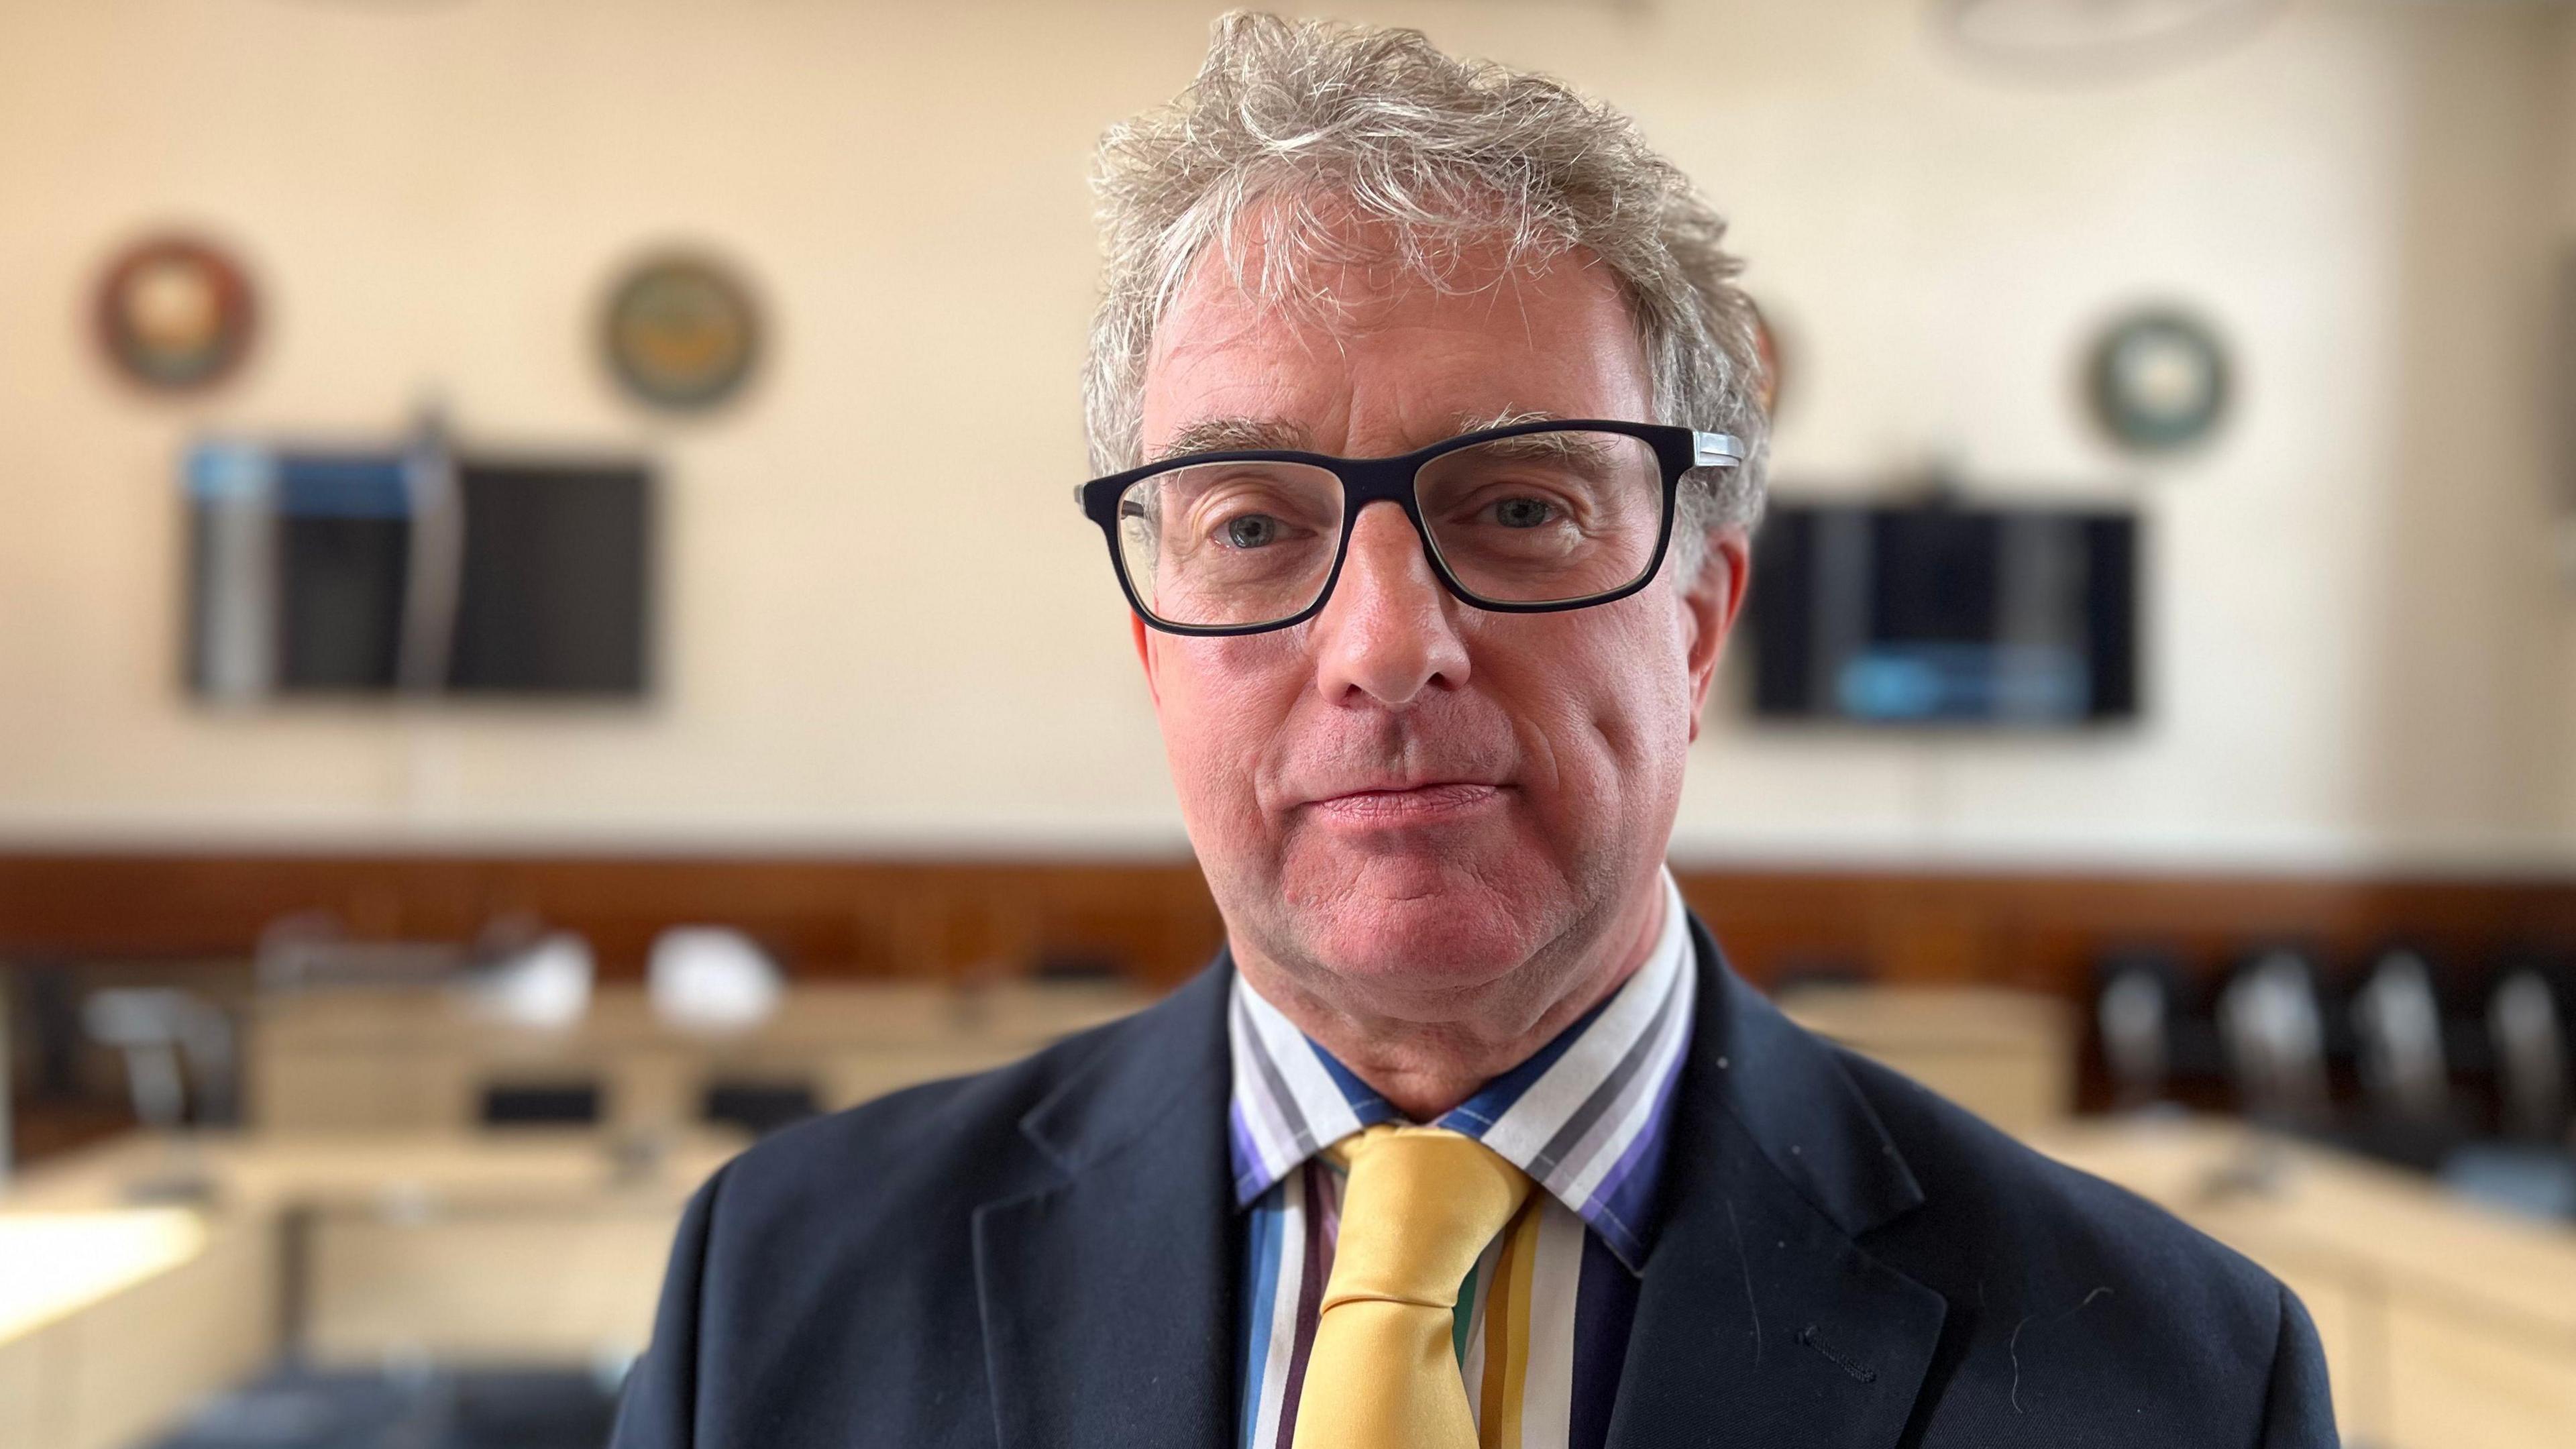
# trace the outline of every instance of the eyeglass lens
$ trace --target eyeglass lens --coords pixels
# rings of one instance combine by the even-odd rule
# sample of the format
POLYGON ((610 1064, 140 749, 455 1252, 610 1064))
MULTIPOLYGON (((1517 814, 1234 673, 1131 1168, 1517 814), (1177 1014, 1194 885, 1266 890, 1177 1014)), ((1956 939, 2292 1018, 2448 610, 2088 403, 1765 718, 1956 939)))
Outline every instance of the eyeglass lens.
MULTIPOLYGON (((1637 581, 1651 564, 1663 524, 1664 491, 1661 466, 1652 445, 1627 435, 1583 430, 1552 430, 1504 437, 1439 454, 1418 469, 1414 491, 1431 548, 1461 589, 1474 598, 1497 603, 1570 603, 1617 591, 1637 581)), ((1119 500, 1120 561, 1138 597, 1158 620, 1188 626, 1243 627, 1285 620, 1314 605, 1329 581, 1343 526, 1343 486, 1332 471, 1309 464, 1249 461, 1181 465, 1132 482, 1119 500)))

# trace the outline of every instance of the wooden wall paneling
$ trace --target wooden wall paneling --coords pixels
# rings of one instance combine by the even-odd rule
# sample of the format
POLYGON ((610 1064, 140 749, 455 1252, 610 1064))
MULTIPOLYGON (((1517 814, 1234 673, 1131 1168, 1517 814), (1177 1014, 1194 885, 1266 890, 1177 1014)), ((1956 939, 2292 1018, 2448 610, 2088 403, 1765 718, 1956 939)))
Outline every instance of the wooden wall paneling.
POLYGON ((1969 980, 2075 994, 2085 989, 2094 956, 2107 947, 2138 943, 2172 949, 2197 968, 2212 972, 2254 946, 2297 943, 2322 951, 2330 969, 2350 965, 2392 938, 2418 941, 2458 966, 2480 969, 2492 952, 2517 944, 2576 946, 2576 884, 2563 880, 2385 881, 2295 877, 2065 876, 2030 874, 1865 875, 1743 871, 1686 873, 1683 888, 1748 975, 1767 980, 1786 969, 1842 958, 1864 960, 1881 976, 1899 980, 1969 980))
MULTIPOLYGON (((1221 921, 1191 861, 949 861, 728 857, 55 854, 0 855, 0 958, 244 957, 268 923, 291 912, 330 912, 357 938, 465 940, 496 916, 520 912, 589 937, 608 980, 638 977, 653 936, 671 924, 722 923, 748 930, 804 976, 956 979, 1020 973, 1045 965, 1115 964, 1142 981, 1169 985, 1198 969, 1221 942, 1221 921)), ((1891 981, 1993 983, 2079 996, 2103 947, 2137 942, 2170 948, 2210 972, 2251 947, 2278 940, 2313 945, 2342 965, 2391 938, 2412 939, 2470 967, 2516 942, 2576 946, 2576 879, 2439 880, 2272 876, 1865 871, 1779 867, 1683 870, 1683 892, 1710 921, 1738 967, 1758 982, 1821 967, 1850 967, 1891 981)))

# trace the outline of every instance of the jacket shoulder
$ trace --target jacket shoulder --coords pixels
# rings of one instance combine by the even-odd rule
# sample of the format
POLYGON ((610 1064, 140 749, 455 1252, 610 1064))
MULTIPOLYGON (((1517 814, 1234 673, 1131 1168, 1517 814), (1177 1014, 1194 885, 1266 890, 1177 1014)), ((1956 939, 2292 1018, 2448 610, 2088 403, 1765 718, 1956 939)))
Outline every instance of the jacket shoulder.
POLYGON ((615 1443, 623 1449, 685 1444, 946 1444, 984 1441, 993 1421, 975 1366, 982 1355, 973 1223, 977 1208, 1058 1181, 1052 1160, 1021 1127, 1024 1120, 1109 1059, 1151 1048, 1146 1013, 1084 1032, 996 1070, 924 1084, 774 1133, 732 1159, 696 1191, 679 1227, 649 1349, 629 1380, 615 1443))
POLYGON ((986 1071, 927 1082, 773 1132, 738 1155, 719 1172, 725 1214, 735 1225, 754 1217, 771 1230, 808 1211, 836 1238, 845 1239, 875 1213, 917 1211, 939 1203, 978 1202, 1011 1189, 1013 1177, 1043 1163, 1019 1129, 1026 1115, 1103 1055, 1119 1050, 1139 1019, 1131 1016, 1069 1036, 1022 1059, 986 1071))
POLYGON ((2312 1330, 2296 1298, 2260 1266, 2132 1192, 2047 1157, 1897 1072, 1839 1048, 1835 1049, 1924 1191, 1920 1207, 1868 1237, 1867 1251, 1944 1296, 1949 1308, 1934 1372, 1948 1380, 1935 1421, 1956 1416, 1981 1434, 2007 1427, 2046 1437, 2047 1425, 2130 1420, 2142 1430, 2161 1422, 2204 1435, 2212 1423, 2243 1423, 2251 1443, 2258 1424, 2283 1412, 2282 1394, 2323 1401, 2324 1377, 2312 1330))
POLYGON ((1898 1072, 1837 1046, 1835 1052, 1884 1125, 1925 1192, 1924 1225, 1971 1241, 1983 1239, 2022 1255, 2043 1243, 2066 1255, 2188 1271, 2186 1278, 2221 1294, 2268 1301, 2276 1284, 2264 1270, 2139 1195, 2049 1157, 1898 1072))

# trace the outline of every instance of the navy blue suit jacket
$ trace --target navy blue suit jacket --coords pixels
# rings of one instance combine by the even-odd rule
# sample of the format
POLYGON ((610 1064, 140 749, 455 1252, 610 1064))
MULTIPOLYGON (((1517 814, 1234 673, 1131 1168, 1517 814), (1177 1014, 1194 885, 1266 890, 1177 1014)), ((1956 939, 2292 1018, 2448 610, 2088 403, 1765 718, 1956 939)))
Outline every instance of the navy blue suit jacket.
MULTIPOLYGON (((2260 1269, 2135 1196, 2045 1159, 1902 1077, 1810 1036, 1739 981, 1696 920, 1700 1013, 1676 1098, 1661 1229, 1647 1261, 1609 1437, 1614 1449, 1688 1445, 1893 1449, 1897 1446, 2324 1446, 2336 1443, 2319 1343, 2298 1301, 2260 1269)), ((1238 1440, 1241 1226, 1228 1186, 1228 963, 1223 959, 1161 1004, 997 1071, 921 1087, 774 1135, 730 1163, 697 1193, 678 1232, 651 1347, 628 1380, 615 1449, 754 1449, 1222 1445, 1238 1440)))

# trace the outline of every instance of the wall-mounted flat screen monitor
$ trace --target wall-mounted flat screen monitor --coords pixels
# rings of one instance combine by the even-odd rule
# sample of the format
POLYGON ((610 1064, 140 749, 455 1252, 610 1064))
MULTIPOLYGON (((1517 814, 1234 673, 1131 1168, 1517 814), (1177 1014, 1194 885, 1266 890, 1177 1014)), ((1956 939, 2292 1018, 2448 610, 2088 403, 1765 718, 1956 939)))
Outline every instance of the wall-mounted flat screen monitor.
POLYGON ((215 699, 404 692, 486 696, 641 697, 648 687, 653 515, 651 476, 641 464, 355 451, 273 449, 225 443, 196 448, 187 466, 190 558, 187 676, 193 691, 215 699))
POLYGON ((2138 627, 2140 584, 2139 525, 2130 511, 1931 503, 1905 506, 1779 501, 1775 501, 1756 538, 1746 633, 1752 656, 1752 709, 1757 719, 1890 726, 2082 727, 2135 719, 2140 713, 2138 627))

